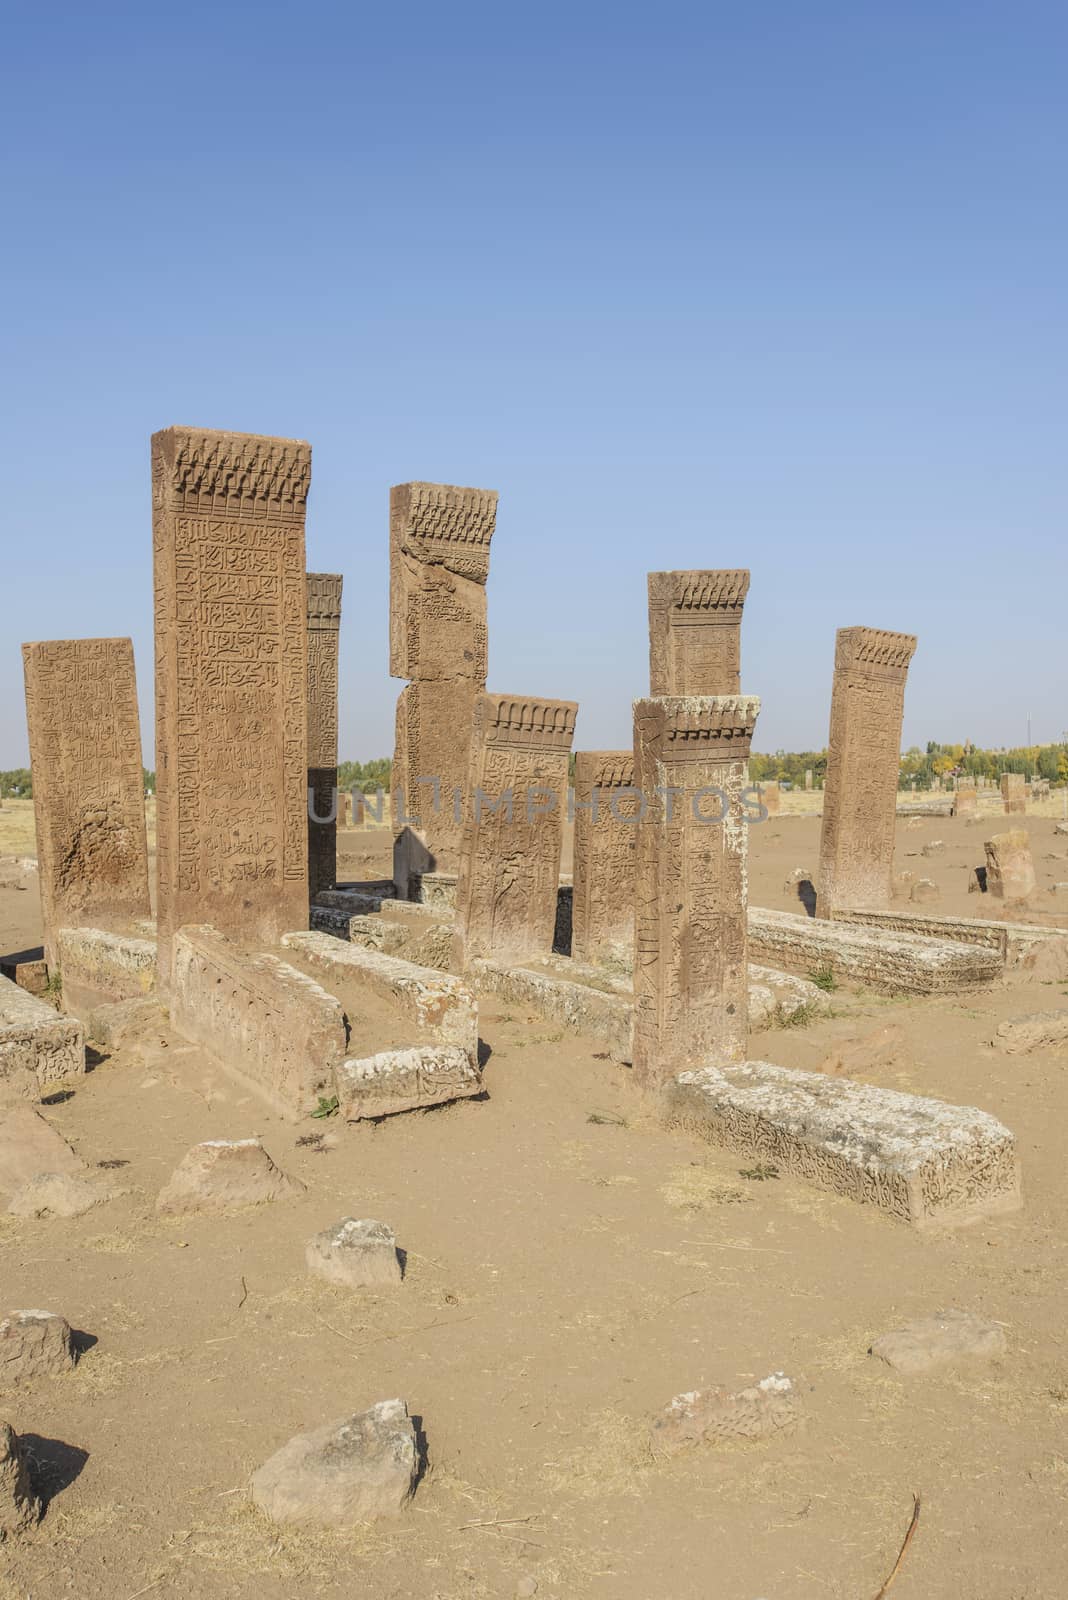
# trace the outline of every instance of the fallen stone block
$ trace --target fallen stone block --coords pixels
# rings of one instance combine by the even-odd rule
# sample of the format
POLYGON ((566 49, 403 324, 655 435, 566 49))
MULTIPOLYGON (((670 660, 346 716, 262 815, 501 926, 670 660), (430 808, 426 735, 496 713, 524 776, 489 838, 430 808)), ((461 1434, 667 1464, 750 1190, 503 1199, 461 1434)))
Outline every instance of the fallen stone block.
POLYGON ((481 1073, 463 1046, 436 1044, 382 1051, 369 1057, 345 1060, 337 1072, 337 1089, 341 1116, 349 1121, 373 1118, 436 1105, 480 1094, 482 1089, 481 1073))
POLYGON ((751 963, 748 968, 749 1022, 750 1029, 758 1030, 776 1022, 787 1021, 803 1010, 815 1015, 827 1013, 832 1008, 828 995, 809 980, 765 966, 751 963))
POLYGON ((8 1423, 0 1421, 0 1542, 25 1532, 39 1520, 41 1513, 41 1504, 32 1487, 28 1464, 17 1435, 8 1423))
POLYGON ((39 1173, 60 1173, 79 1174, 85 1171, 84 1165, 64 1138, 31 1105, 21 1104, 0 1111, 0 1193, 10 1193, 20 1188, 39 1173))
POLYGON ((94 1008, 86 1017, 86 1029, 89 1039, 108 1049, 117 1049, 130 1042, 142 1038, 148 1030, 159 1027, 163 1020, 163 1010, 157 998, 151 996, 105 1003, 94 1008))
POLYGON ((306 1245, 306 1265, 312 1274, 340 1287, 353 1288, 399 1284, 403 1278, 393 1230, 383 1223, 373 1220, 347 1218, 314 1236, 306 1245))
POLYGON ((393 895, 393 884, 383 884, 372 890, 338 889, 322 889, 317 892, 312 903, 312 910, 329 910, 349 916, 364 913, 378 912, 384 899, 393 895))
POLYGON ((1003 1327, 968 1312, 949 1308, 882 1335, 873 1342, 869 1353, 904 1375, 912 1376, 957 1363, 963 1359, 991 1359, 1006 1354, 1007 1342, 1003 1327))
POLYGON ((37 1098, 52 1085, 70 1076, 85 1074, 84 1034, 81 1024, 74 1018, 61 1016, 48 1004, 6 978, 0 978, 0 1095, 7 1089, 23 1098, 37 1098))
POLYGON ((156 1200, 156 1210, 162 1214, 176 1215, 194 1212, 220 1212, 272 1202, 304 1190, 304 1184, 286 1175, 275 1165, 258 1137, 234 1141, 220 1140, 201 1143, 189 1150, 156 1200))
POLYGON ((940 839, 925 842, 921 849, 921 856, 928 857, 945 854, 946 848, 945 842, 940 839))
POLYGON ((995 952, 974 944, 969 946, 892 931, 884 927, 869 929, 839 920, 823 920, 751 906, 748 915, 749 952, 764 963, 806 975, 820 969, 830 969, 838 980, 857 983, 881 993, 904 994, 950 993, 985 987, 998 979, 1003 965, 995 952))
POLYGON ((654 1423, 651 1431, 654 1450, 663 1454, 673 1454, 699 1444, 758 1440, 794 1427, 800 1419, 801 1412, 795 1385, 781 1373, 776 1373, 749 1387, 733 1392, 721 1386, 676 1395, 654 1423))
POLYGON ((1010 969, 1023 966, 1031 955, 1041 947, 1062 942, 1068 949, 1068 942, 1063 931, 1029 924, 982 918, 935 915, 918 912, 891 912, 849 911, 835 914, 834 921, 904 934, 979 946, 995 951, 1005 966, 1010 969))
POLYGON ((356 979, 361 986, 393 1003, 412 1021, 417 1033, 437 1044, 461 1046, 474 1064, 478 1057, 478 1010, 474 993, 463 979, 355 945, 342 943, 322 933, 313 931, 284 934, 281 944, 324 969, 356 979))
POLYGON ((914 903, 928 904, 938 902, 940 898, 940 891, 937 885, 933 880, 926 878, 920 878, 913 885, 910 892, 910 900, 914 903))
POLYGON ((1056 982, 1068 980, 1068 937, 1049 938, 1032 947, 1020 963, 1021 974, 1030 982, 1056 982))
POLYGON ((142 997, 155 990, 157 974, 157 945, 155 939, 91 928, 60 928, 56 936, 56 960, 61 980, 63 1009, 83 1017, 96 1006, 111 1001, 142 997))
POLYGON ((35 947, 0 957, 0 975, 38 998, 45 998, 48 992, 49 974, 42 947, 35 947))
POLYGON ((403 1400, 381 1401, 367 1411, 338 1419, 316 1430, 294 1436, 252 1476, 251 1489, 253 1502, 275 1523, 343 1528, 400 1514, 413 1492, 419 1465, 415 1430, 403 1400))
POLYGON ((12 1386, 44 1376, 54 1375, 72 1369, 77 1359, 71 1327, 64 1318, 48 1311, 32 1310, 11 1311, 0 1323, 0 1386, 12 1386))
POLYGON ((773 1163, 782 1170, 856 1202, 871 1205, 918 1228, 960 1223, 1020 1206, 1020 1179, 1014 1135, 993 1117, 982 1111, 816 1073, 790 1070, 757 1060, 682 1073, 667 1092, 665 1120, 733 1151, 773 1163))
POLYGON ((442 908, 449 911, 455 911, 457 882, 457 875, 449 873, 440 872, 434 873, 411 874, 408 881, 408 900, 442 908))
POLYGON ((1011 1054, 1024 1053, 1041 1048, 1054 1048, 1068 1044, 1068 1010, 1050 1011, 1029 1014, 1006 1020, 999 1024, 992 1043, 1011 1054))
POLYGON ((469 963, 466 975, 481 995, 491 994, 505 1003, 528 1008, 549 1022, 590 1035, 605 1043, 613 1060, 625 1063, 630 1062, 633 1004, 630 986, 594 968, 584 969, 562 958, 546 958, 527 966, 509 967, 478 958, 469 963), (562 977, 554 963, 558 960, 567 968, 595 974, 599 986, 562 977))
POLYGON ((12 1198, 8 1208, 10 1214, 39 1220, 49 1218, 74 1218, 126 1191, 118 1191, 102 1183, 94 1183, 76 1174, 60 1172, 39 1172, 20 1187, 12 1198))
MULTIPOLYGON (((184 927, 174 939, 174 974, 170 1002, 172 1024, 182 1036, 208 1051, 223 1068, 256 1093, 279 1114, 290 1121, 313 1114, 322 1099, 334 1098, 336 1071, 344 1057, 346 1042, 344 1014, 340 1001, 299 970, 270 954, 250 955, 225 936, 208 927, 184 927)), ((313 936, 340 950, 345 948, 321 934, 313 936)))
POLYGON ((907 1048, 904 1030, 899 1024, 890 1023, 881 1026, 865 1034, 848 1038, 837 1043, 819 1065, 819 1072, 854 1077, 871 1071, 890 1067, 906 1058, 907 1048))

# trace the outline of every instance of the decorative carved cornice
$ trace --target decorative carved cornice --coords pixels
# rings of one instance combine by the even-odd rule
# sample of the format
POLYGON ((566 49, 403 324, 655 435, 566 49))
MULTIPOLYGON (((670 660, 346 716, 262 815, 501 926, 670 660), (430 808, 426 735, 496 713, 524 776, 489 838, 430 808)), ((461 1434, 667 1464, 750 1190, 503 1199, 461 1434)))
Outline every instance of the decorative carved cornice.
POLYGON ((668 607, 681 612, 741 612, 749 588, 750 572, 744 569, 653 572, 647 575, 650 606, 668 607))
POLYGON ((907 669, 917 646, 917 636, 858 626, 838 630, 836 637, 836 671, 859 667, 889 668, 903 671, 907 669))
POLYGON ((262 506, 295 515, 304 514, 311 476, 311 447, 306 441, 185 427, 171 427, 152 436, 153 475, 157 493, 198 510, 219 509, 221 504, 262 506))
POLYGON ((307 611, 308 627, 339 629, 340 622, 343 575, 307 572, 306 577, 307 611))

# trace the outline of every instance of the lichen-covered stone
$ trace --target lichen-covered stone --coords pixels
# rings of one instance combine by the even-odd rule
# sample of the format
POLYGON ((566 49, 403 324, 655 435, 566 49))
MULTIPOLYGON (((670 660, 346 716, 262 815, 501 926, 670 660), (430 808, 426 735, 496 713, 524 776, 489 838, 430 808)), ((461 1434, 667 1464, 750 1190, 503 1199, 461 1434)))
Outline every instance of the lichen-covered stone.
POLYGON ((784 1171, 851 1200, 875 1206, 892 1217, 921 1228, 1014 1209, 1020 1205, 1020 1179, 1015 1140, 1011 1132, 986 1112, 817 1073, 796 1071, 753 1060, 737 1064, 703 1068, 679 1075, 666 1096, 665 1111, 668 1122, 737 1152, 772 1162, 784 1171))
POLYGON ((386 1224, 368 1219, 347 1218, 314 1236, 306 1246, 306 1264, 312 1274, 338 1286, 350 1288, 393 1285, 401 1282, 402 1274, 393 1230, 386 1224))
POLYGON ((402 1400, 381 1401, 367 1411, 339 1419, 313 1431, 297 1435, 267 1460, 251 1478, 253 1502, 275 1523, 343 1528, 400 1514, 413 1493, 418 1467, 418 1453, 414 1427, 402 1400))
POLYGON ((948 993, 988 986, 1000 976, 1002 963, 995 952, 976 945, 969 946, 893 931, 883 924, 871 931, 843 919, 819 920, 785 912, 750 907, 748 919, 750 953, 768 964, 803 974, 828 967, 840 981, 853 982, 883 993, 948 993))
POLYGON ((481 1073, 461 1046, 438 1044, 382 1051, 369 1057, 345 1060, 337 1072, 337 1089, 341 1114, 347 1121, 378 1117, 476 1095, 481 1092, 481 1073))

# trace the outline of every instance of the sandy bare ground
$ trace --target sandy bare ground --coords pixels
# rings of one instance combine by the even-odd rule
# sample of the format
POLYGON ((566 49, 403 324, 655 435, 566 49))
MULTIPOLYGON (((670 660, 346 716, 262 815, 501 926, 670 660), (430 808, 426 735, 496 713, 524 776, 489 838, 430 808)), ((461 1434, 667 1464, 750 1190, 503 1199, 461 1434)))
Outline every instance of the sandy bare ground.
MULTIPOLYGON (((0 1551, 0 1593, 268 1597, 510 1597, 523 1577, 559 1600, 872 1600, 893 1565, 918 1492, 921 1521, 892 1590, 893 1600, 1041 1600, 1063 1593, 1063 1503, 1068 1474, 1068 1373, 1065 1215, 1068 1184, 1060 1131, 1068 1114, 1068 1054, 1003 1055, 988 1044, 999 1018, 1068 1004, 1068 985, 1013 985, 964 1000, 892 1001, 837 990, 832 1018, 754 1037, 753 1053, 788 1066, 816 1067, 835 1041, 893 1018, 908 1039, 903 1058, 871 1080, 989 1109, 1018 1133, 1026 1188, 1022 1212, 940 1237, 925 1237, 784 1178, 754 1180, 729 1156, 652 1124, 599 1045, 488 1005, 481 1030, 490 1050, 484 1100, 336 1131, 337 1146, 318 1153, 198 1054, 164 1032, 147 1049, 106 1058, 46 1115, 88 1162, 124 1161, 112 1174, 130 1193, 71 1222, 0 1218, 0 1308, 53 1308, 98 1340, 73 1374, 0 1393, 0 1417, 32 1435, 55 1492, 38 1532, 0 1551), (278 1531, 247 1503, 247 1475, 292 1433, 397 1394, 424 1423, 430 1467, 405 1518, 373 1532, 314 1536, 278 1531), (740 1385, 779 1369, 801 1383, 807 1424, 790 1437, 659 1460, 649 1447, 647 1421, 678 1391, 716 1382, 740 1385), (253 1133, 308 1189, 301 1197, 227 1219, 162 1222, 153 1199, 190 1143, 253 1133), (989 1364, 905 1381, 865 1354, 875 1334, 949 1304, 1004 1322, 1010 1354, 989 1364), (408 1278, 397 1291, 344 1293, 305 1276, 302 1246, 311 1233, 346 1214, 387 1220, 408 1252, 408 1278)), ((940 818, 898 830, 898 863, 940 883, 944 910, 991 914, 966 887, 987 830, 940 818), (928 840, 942 838, 946 852, 912 859, 928 840)), ((752 831, 754 902, 786 907, 786 871, 817 865, 818 819, 784 816, 752 831)), ((40 938, 36 893, 0 890, 0 948, 25 947, 40 938)), ((1029 819, 1044 906, 1050 883, 1068 877, 1068 841, 1043 817, 1029 819)), ((342 836, 343 874, 378 877, 388 866, 385 835, 356 829, 342 836)))

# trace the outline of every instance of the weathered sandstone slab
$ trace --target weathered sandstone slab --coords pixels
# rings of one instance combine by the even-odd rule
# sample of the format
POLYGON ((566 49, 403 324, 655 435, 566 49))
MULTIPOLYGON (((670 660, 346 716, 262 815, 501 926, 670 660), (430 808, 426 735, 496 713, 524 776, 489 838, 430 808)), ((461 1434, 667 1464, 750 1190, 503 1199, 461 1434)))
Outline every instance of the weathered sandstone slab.
POLYGON ((304 1185, 281 1171, 266 1152, 259 1137, 240 1140, 213 1140, 196 1145, 188 1151, 157 1198, 156 1208, 161 1214, 176 1215, 199 1212, 221 1212, 267 1203, 303 1190, 304 1185))
POLYGON ((853 982, 883 993, 920 994, 954 992, 984 987, 999 978, 1003 965, 996 952, 975 944, 963 945, 835 920, 820 920, 752 906, 748 917, 750 949, 766 963, 804 974, 829 968, 838 980, 853 982))
POLYGON ((312 1274, 338 1286, 352 1288, 399 1284, 403 1278, 393 1230, 386 1224, 370 1219, 357 1219, 349 1217, 317 1234, 307 1243, 305 1254, 307 1267, 312 1274))
POLYGON ((1025 1053, 1042 1048, 1054 1048, 1068 1044, 1068 1010, 1050 1010, 1005 1020, 999 1024, 992 1042, 1010 1054, 1025 1053))
POLYGON ((0 1322, 0 1387, 12 1386, 44 1376, 54 1375, 72 1369, 77 1359, 71 1327, 64 1318, 54 1313, 38 1310, 15 1310, 0 1322))
POLYGON ((312 1114, 321 1099, 335 1094, 335 1071, 344 1057, 346 1038, 343 1008, 337 998, 295 968, 270 954, 250 955, 212 928, 191 927, 182 929, 174 938, 171 1016, 175 1030, 207 1051, 227 1070, 258 1092, 280 1115, 292 1119, 312 1114))
POLYGON ((97 1005, 112 1001, 138 998, 155 991, 157 979, 157 945, 154 939, 90 927, 73 928, 61 927, 56 934, 56 961, 62 982, 64 1009, 84 1017, 97 1005))
POLYGON ((252 1501, 275 1523, 351 1529, 354 1524, 396 1516, 404 1509, 414 1490, 419 1463, 415 1430, 403 1400, 382 1401, 365 1412, 348 1416, 291 1439, 252 1476, 252 1501))
POLYGON ((990 1360, 1006 1353, 1007 1342, 1004 1330, 1000 1325, 959 1309, 950 1308, 881 1335, 872 1344, 869 1353, 904 1375, 913 1376, 968 1360, 990 1360))
POLYGON ((36 1099, 50 1085, 68 1076, 85 1073, 84 1035, 82 1025, 76 1019, 59 1015, 52 1007, 6 978, 0 978, 0 1099, 11 1093, 21 1097, 36 1099))
POLYGON ((774 1163, 784 1171, 919 1228, 958 1223, 1019 1207, 1020 1179, 1014 1135, 995 1118, 982 1111, 814 1073, 794 1071, 756 1060, 682 1073, 668 1091, 666 1119, 728 1149, 774 1163))
POLYGON ((482 1093, 481 1072, 463 1046, 438 1043, 383 1051, 369 1057, 344 1060, 337 1073, 337 1088, 341 1116, 349 1121, 374 1118, 441 1104, 482 1093))

